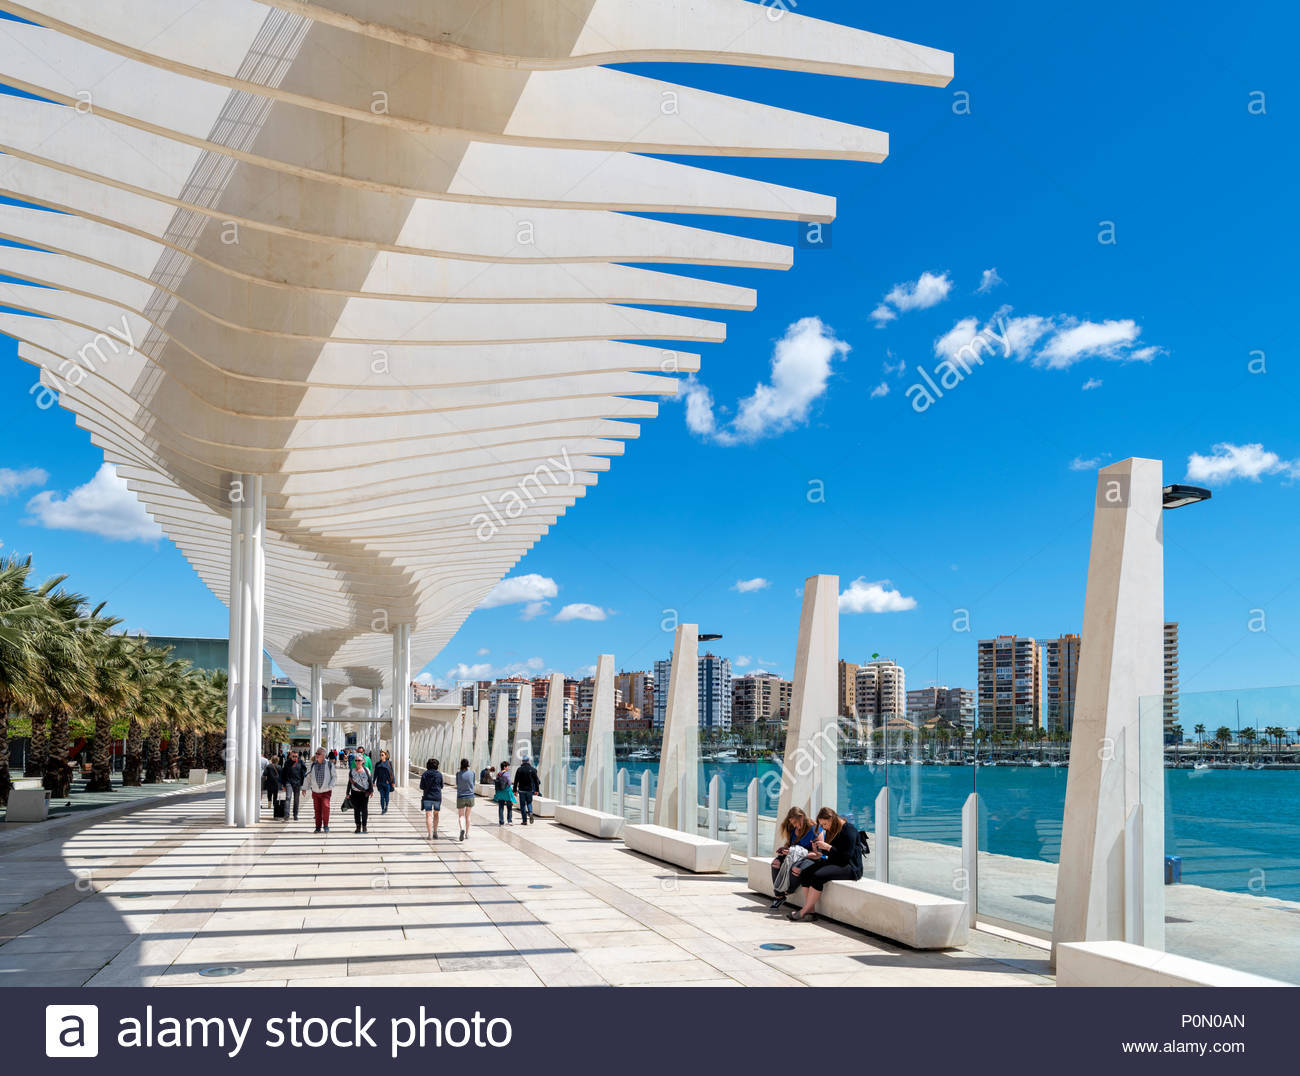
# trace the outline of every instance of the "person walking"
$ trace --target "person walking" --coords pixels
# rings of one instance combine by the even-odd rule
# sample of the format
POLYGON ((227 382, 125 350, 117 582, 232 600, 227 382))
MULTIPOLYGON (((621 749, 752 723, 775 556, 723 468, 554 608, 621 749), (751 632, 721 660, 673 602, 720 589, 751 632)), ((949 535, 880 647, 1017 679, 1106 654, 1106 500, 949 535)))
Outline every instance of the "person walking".
POLYGON ((525 756, 516 769, 513 785, 518 798, 521 825, 535 823, 532 806, 534 794, 540 792, 540 784, 538 774, 530 759, 525 756))
POLYGON ((274 761, 270 761, 263 771, 262 780, 262 786, 267 795, 270 806, 274 815, 277 802, 282 796, 281 770, 274 761))
POLYGON ((316 833, 329 832, 330 801, 336 778, 334 764, 327 759, 324 748, 318 748, 311 765, 306 768, 304 787, 311 793, 316 833))
POLYGON ((425 814, 427 840, 437 838, 439 814, 441 806, 444 781, 437 759, 429 758, 426 764, 426 769, 421 777, 419 785, 422 797, 421 807, 425 814))
POLYGON ((374 790, 373 780, 370 773, 357 757, 353 756, 350 761, 349 775, 346 796, 351 805, 354 814, 356 834, 367 832, 368 822, 368 810, 369 800, 374 790))
POLYGON ((298 820, 302 786, 305 776, 305 767, 296 752, 290 751, 281 772, 281 783, 285 793, 285 810, 284 821, 288 821, 292 812, 292 820, 298 820))
POLYGON ((498 807, 498 825, 513 824, 513 810, 515 799, 509 769, 510 765, 509 760, 505 760, 501 764, 494 781, 494 793, 493 798, 498 807))
POLYGON ((469 833, 472 811, 476 797, 475 778, 468 759, 463 758, 456 776, 457 808, 460 824, 460 840, 465 841, 469 833))
POLYGON ((392 767, 387 751, 381 750, 379 762, 375 766, 373 774, 375 788, 379 792, 380 800, 381 814, 387 813, 390 796, 394 786, 394 776, 392 767))
POLYGON ((362 761, 366 768, 370 771, 373 777, 374 767, 374 763, 369 750, 364 749, 360 749, 359 753, 362 761))

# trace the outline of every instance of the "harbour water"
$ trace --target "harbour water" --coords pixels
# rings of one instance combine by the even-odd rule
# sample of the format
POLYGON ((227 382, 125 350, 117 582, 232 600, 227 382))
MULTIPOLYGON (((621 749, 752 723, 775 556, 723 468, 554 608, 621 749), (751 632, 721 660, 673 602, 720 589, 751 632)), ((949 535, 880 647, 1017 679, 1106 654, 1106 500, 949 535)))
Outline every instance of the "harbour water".
MULTIPOLYGON (((1182 883, 1300 902, 1300 770, 1170 769, 1166 771, 1166 855, 1180 857, 1182 883)), ((873 808, 880 789, 889 786, 894 837, 960 846, 960 809, 972 790, 981 796, 981 850, 998 856, 1057 863, 1068 770, 1063 766, 943 766, 845 763, 840 767, 839 809, 873 830, 873 808)), ((744 813, 749 781, 760 780, 760 815, 775 815, 781 774, 775 762, 701 762, 699 795, 704 802, 709 782, 716 773, 721 779, 722 809, 744 813)), ((638 792, 641 771, 648 769, 656 780, 658 762, 631 759, 618 762, 628 773, 628 795, 638 792)))

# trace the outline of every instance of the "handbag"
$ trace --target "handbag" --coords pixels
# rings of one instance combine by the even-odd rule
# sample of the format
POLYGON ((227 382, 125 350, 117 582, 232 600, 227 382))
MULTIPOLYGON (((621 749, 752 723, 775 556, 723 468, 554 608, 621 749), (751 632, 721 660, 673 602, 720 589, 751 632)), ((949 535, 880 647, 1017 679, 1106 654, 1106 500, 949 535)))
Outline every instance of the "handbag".
POLYGON ((287 798, 287 794, 284 789, 280 789, 275 796, 276 801, 280 802, 284 802, 287 798))
POLYGON ((354 809, 351 793, 345 796, 345 797, 340 806, 341 810, 346 812, 354 809))

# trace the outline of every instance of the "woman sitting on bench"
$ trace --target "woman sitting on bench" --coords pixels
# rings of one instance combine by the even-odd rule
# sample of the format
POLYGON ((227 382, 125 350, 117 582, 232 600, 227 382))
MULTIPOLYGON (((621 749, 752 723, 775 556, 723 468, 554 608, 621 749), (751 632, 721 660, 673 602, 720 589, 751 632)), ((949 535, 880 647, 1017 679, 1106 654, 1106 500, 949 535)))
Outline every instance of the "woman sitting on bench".
POLYGON ((862 853, 858 829, 852 822, 841 817, 829 807, 823 807, 817 814, 816 823, 825 830, 825 838, 813 841, 813 852, 821 854, 821 858, 807 865, 800 864, 793 867, 791 881, 805 888, 805 900, 802 908, 789 914, 790 921, 811 920, 825 883, 834 880, 859 880, 863 874, 862 853))
POLYGON ((792 869, 797 865, 804 862, 811 853, 814 841, 824 837, 824 832, 813 824, 804 810, 792 806, 777 830, 778 847, 771 865, 773 881, 774 898, 770 906, 772 910, 780 908, 789 892, 798 887, 798 880, 792 877, 792 869))

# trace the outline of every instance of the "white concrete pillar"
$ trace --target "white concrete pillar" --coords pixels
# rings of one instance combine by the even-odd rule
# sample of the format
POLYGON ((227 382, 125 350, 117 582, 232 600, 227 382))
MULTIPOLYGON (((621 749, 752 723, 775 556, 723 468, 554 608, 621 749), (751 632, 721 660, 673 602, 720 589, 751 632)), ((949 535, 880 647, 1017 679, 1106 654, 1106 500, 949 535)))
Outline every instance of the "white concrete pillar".
POLYGON ((225 812, 226 824, 242 827, 257 823, 260 810, 260 772, 262 712, 262 666, 265 578, 265 501, 261 476, 244 474, 233 478, 230 492, 232 507, 231 534, 231 582, 228 653, 227 782, 225 812))
POLYGON ((662 737, 654 824, 693 833, 698 829, 699 715, 698 696, 698 624, 679 624, 675 631, 669 686, 662 737), (679 811, 679 803, 687 806, 679 811))
POLYGON ((550 678, 541 747, 539 771, 543 793, 548 797, 563 801, 566 760, 564 756, 564 675, 554 672, 550 678))
POLYGON ((393 686, 390 722, 392 731, 394 783, 398 787, 404 787, 409 783, 410 741, 410 625, 400 624, 393 627, 393 686))
POLYGON ((836 809, 838 769, 838 687, 837 683, 838 643, 838 576, 818 575, 806 579, 799 633, 790 715, 784 752, 778 818, 784 818, 791 806, 799 806, 812 815, 824 805, 836 809))
POLYGON ((310 707, 311 727, 309 753, 313 755, 317 748, 324 745, 324 726, 323 669, 320 664, 312 664, 310 668, 310 707))
POLYGON ((529 682, 520 687, 512 756, 515 765, 525 759, 530 759, 532 755, 532 711, 533 707, 532 686, 529 682))
POLYGON ((615 760, 614 735, 614 655, 603 654, 598 657, 591 717, 588 732, 583 779, 582 806, 607 813, 611 811, 615 760))
POLYGON ((472 764, 476 780, 479 773, 487 764, 488 751, 489 713, 490 698, 487 690, 480 690, 474 729, 472 764))
POLYGON ((497 696, 489 762, 490 766, 499 766, 502 760, 507 758, 510 750, 509 727, 509 715, 511 696, 504 692, 500 692, 497 696))
POLYGON ((1163 692, 1163 482, 1161 461, 1132 458, 1099 471, 1080 650, 1078 676, 1053 929, 1053 943, 1129 939, 1140 923, 1140 944, 1161 950, 1164 946, 1163 839, 1163 764, 1159 707, 1152 707, 1151 731, 1139 719, 1139 701, 1163 692), (1125 878, 1125 827, 1133 811, 1141 803, 1141 879, 1125 878), (1141 902, 1130 906, 1131 930, 1125 930, 1126 885, 1141 887, 1127 895, 1141 902))

